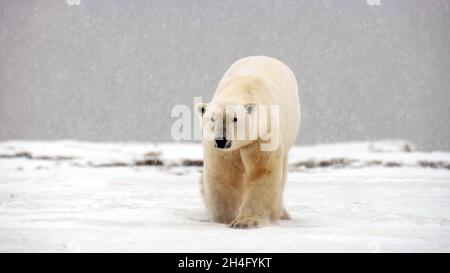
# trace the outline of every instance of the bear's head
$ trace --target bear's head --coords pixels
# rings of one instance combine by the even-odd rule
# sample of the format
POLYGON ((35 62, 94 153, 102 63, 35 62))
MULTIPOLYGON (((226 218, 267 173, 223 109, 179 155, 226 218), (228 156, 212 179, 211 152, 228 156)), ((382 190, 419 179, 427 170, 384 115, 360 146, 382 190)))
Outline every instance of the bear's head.
POLYGON ((261 151, 272 151, 278 148, 279 140, 278 106, 259 105, 255 103, 236 104, 211 102, 213 103, 200 103, 196 105, 196 110, 200 117, 202 128, 203 139, 207 145, 223 151, 233 151, 249 145, 255 142, 259 142, 261 151))
POLYGON ((261 142, 261 150, 274 150, 278 148, 279 140, 279 107, 273 104, 271 98, 269 89, 272 88, 264 79, 253 76, 244 76, 242 77, 234 78, 219 85, 220 93, 214 97, 211 103, 200 103, 196 105, 196 109, 201 121, 203 136, 203 140, 213 147, 225 151, 232 151, 249 145, 257 141, 261 142))
POLYGON ((257 140, 257 133, 251 133, 256 131, 254 127, 255 125, 255 112, 256 104, 253 103, 241 104, 200 103, 196 105, 196 110, 200 117, 202 127, 203 139, 215 148, 225 151, 232 151, 248 145, 257 140))

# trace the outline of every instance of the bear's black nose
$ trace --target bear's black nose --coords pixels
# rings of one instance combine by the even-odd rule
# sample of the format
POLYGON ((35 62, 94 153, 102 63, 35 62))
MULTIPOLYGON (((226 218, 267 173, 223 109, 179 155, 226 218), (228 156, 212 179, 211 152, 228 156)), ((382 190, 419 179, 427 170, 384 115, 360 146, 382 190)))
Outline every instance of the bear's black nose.
POLYGON ((229 141, 225 139, 215 139, 215 145, 216 147, 221 149, 228 148, 231 146, 231 141, 229 141))

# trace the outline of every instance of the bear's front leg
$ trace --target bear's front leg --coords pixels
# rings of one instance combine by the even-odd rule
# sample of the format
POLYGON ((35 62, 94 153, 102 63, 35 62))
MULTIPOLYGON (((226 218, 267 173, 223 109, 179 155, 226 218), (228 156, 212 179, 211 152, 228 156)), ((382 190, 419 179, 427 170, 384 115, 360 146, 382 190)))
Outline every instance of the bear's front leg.
POLYGON ((230 225, 233 228, 247 228, 260 226, 276 220, 280 218, 282 209, 281 207, 282 185, 282 167, 283 157, 281 151, 265 152, 259 150, 259 144, 258 147, 250 147, 242 150, 241 153, 245 169, 245 178, 246 190, 238 216, 234 219, 230 225))
POLYGON ((227 174, 217 173, 213 170, 208 170, 206 169, 203 174, 202 183, 205 202, 210 218, 215 222, 229 224, 237 215, 242 199, 242 191, 241 187, 235 187, 241 184, 238 177, 231 171, 227 174))

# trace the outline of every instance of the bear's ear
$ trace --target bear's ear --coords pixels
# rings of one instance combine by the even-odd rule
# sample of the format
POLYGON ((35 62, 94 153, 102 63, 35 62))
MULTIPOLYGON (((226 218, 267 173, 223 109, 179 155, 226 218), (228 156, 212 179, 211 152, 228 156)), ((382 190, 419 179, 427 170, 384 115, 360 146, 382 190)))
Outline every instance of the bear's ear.
POLYGON ((247 114, 250 114, 254 112, 256 108, 256 105, 253 103, 248 103, 250 104, 246 104, 244 107, 246 111, 247 114))
POLYGON ((206 111, 206 108, 207 104, 205 103, 200 103, 196 104, 195 108, 197 113, 199 116, 203 116, 206 111))

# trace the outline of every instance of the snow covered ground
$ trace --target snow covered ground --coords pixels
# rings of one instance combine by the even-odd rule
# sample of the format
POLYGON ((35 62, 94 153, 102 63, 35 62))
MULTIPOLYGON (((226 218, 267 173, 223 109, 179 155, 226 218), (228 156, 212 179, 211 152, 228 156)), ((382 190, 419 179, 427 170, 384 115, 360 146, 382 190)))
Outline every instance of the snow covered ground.
POLYGON ((292 219, 259 229, 237 230, 207 221, 199 190, 199 180, 201 169, 201 146, 189 144, 93 143, 72 141, 38 142, 9 141, 0 143, 0 252, 46 252, 124 251, 129 252, 328 252, 417 252, 450 251, 450 152, 415 152, 414 145, 401 141, 364 142, 332 144, 294 148, 290 157, 291 165, 284 200, 292 219))

